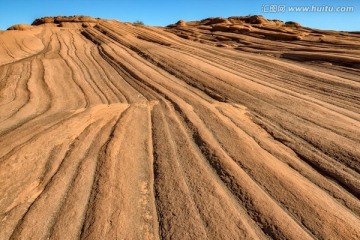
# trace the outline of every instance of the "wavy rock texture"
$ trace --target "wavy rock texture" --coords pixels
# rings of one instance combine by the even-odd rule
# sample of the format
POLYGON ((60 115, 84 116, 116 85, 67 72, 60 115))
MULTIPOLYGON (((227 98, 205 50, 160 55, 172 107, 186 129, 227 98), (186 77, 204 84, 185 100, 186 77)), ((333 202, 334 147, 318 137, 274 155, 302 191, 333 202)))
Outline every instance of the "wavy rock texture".
POLYGON ((0 239, 291 239, 360 239, 360 65, 360 35, 355 33, 321 31, 304 28, 294 23, 285 23, 254 17, 218 18, 194 22, 180 22, 167 28, 147 27, 114 21, 80 18, 49 18, 37 20, 32 29, 0 32, 0 239))

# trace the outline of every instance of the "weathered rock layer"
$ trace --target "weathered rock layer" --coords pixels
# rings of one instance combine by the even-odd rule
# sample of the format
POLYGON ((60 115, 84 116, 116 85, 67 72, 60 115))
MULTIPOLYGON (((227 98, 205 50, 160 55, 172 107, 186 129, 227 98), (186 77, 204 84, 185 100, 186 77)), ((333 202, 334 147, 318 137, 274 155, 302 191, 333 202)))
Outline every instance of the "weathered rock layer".
POLYGON ((267 20, 259 16, 248 17, 216 18, 193 22, 181 21, 166 28, 140 26, 122 22, 80 17, 39 19, 30 29, 0 32, 0 239, 269 239, 360 239, 360 229, 360 34, 313 30, 294 23, 267 20))

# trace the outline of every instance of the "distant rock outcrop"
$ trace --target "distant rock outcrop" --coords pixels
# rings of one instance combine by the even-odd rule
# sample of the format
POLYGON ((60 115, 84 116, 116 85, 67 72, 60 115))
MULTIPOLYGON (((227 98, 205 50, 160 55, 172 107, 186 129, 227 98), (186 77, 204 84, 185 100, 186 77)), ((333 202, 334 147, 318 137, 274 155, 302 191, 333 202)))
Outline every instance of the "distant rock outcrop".
POLYGON ((233 23, 241 23, 258 24, 262 24, 267 23, 272 20, 267 20, 267 19, 260 15, 254 15, 252 16, 236 16, 228 18, 229 21, 233 23))
POLYGON ((8 28, 7 30, 27 30, 32 28, 34 27, 28 24, 17 24, 15 25, 14 25, 8 28))
MULTIPOLYGON (((307 30, 298 23, 290 21, 285 23, 279 20, 269 20, 260 15, 254 15, 252 16, 235 16, 227 18, 215 17, 217 18, 207 18, 200 21, 194 21, 186 22, 181 20, 174 24, 168 26, 168 28, 182 38, 202 42, 206 42, 214 45, 215 46, 222 46, 227 44, 230 46, 234 46, 234 40, 239 41, 246 36, 264 39, 282 41, 300 41, 306 39, 308 35, 307 30), (217 43, 221 41, 220 45, 217 43)), ((249 43, 251 46, 253 43, 249 43)))
POLYGON ((94 23, 98 22, 98 19, 87 16, 58 16, 56 17, 45 17, 37 19, 31 24, 34 25, 40 25, 48 23, 52 23, 59 24, 64 22, 81 23, 87 22, 90 23, 94 23))
POLYGON ((175 24, 178 26, 187 26, 187 24, 184 20, 180 20, 175 24))
POLYGON ((298 28, 302 27, 299 23, 291 21, 288 21, 287 23, 286 21, 284 25, 287 27, 291 27, 298 28))
POLYGON ((208 18, 201 21, 201 24, 204 25, 222 24, 231 24, 231 22, 227 19, 218 17, 216 18, 208 18))

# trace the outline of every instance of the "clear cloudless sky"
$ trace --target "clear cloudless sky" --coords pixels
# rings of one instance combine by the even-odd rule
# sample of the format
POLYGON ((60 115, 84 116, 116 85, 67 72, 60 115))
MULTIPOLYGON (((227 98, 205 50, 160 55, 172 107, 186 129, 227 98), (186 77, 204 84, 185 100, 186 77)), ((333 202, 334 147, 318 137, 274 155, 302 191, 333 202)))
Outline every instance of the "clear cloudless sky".
POLYGON ((360 31, 360 0, 252 0, 248 1, 242 0, 185 0, 181 1, 161 0, 83 0, 0 0, 0 29, 5 29, 12 25, 20 23, 31 23, 34 19, 45 16, 72 15, 86 15, 108 19, 117 19, 121 21, 132 22, 138 20, 143 21, 146 25, 163 26, 174 23, 181 19, 188 21, 191 20, 200 20, 209 17, 223 17, 251 15, 262 15, 269 19, 277 19, 285 21, 295 21, 305 26, 322 29, 328 29, 350 31, 360 31), (354 7, 354 11, 345 13, 343 12, 296 12, 290 12, 288 8, 294 6, 327 6, 332 7, 347 6, 354 7), (270 5, 286 5, 286 12, 269 13, 270 5))

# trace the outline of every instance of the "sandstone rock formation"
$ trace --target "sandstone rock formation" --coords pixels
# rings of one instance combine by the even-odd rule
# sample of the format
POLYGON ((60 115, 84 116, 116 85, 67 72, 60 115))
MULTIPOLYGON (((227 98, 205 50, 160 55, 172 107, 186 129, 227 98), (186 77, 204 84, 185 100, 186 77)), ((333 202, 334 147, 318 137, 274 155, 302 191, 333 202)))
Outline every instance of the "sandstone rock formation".
POLYGON ((7 30, 28 30, 34 27, 28 24, 17 24, 15 25, 14 25, 8 28, 7 30))
POLYGON ((259 15, 183 22, 166 27, 144 27, 116 21, 81 17, 49 17, 36 20, 33 28, 21 31, 7 31, 0 34, 0 239, 348 239, 360 239, 360 34, 354 33, 316 30, 265 19, 259 15))

